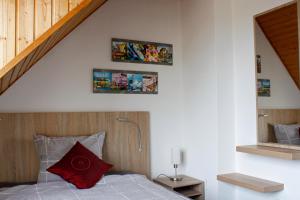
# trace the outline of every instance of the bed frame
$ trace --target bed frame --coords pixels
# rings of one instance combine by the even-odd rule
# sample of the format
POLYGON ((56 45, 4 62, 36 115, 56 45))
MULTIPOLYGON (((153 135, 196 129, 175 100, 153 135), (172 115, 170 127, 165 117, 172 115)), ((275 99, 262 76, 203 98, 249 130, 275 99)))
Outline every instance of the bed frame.
POLYGON ((104 160, 114 165, 113 171, 129 171, 145 175, 150 178, 150 165, 149 112, 75 112, 73 113, 0 113, 0 183, 8 183, 12 184, 30 182, 36 182, 39 169, 39 161, 33 141, 33 135, 38 133, 50 136, 69 136, 90 135, 102 130, 106 130, 106 137, 103 149, 103 156, 104 160), (128 123, 123 123, 116 120, 119 117, 126 117, 131 120, 138 123, 141 128, 143 151, 139 153, 138 148, 137 130, 136 127, 128 123))

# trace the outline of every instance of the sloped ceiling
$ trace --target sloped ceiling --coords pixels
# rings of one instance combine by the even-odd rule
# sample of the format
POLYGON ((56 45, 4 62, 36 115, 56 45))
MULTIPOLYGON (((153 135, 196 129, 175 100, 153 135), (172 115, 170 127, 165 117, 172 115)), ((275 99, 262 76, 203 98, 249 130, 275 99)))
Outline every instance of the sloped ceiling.
POLYGON ((297 4, 296 2, 286 6, 266 13, 256 17, 256 20, 259 25, 272 46, 278 55, 284 65, 297 86, 300 90, 299 71, 299 52, 298 29, 297 4))

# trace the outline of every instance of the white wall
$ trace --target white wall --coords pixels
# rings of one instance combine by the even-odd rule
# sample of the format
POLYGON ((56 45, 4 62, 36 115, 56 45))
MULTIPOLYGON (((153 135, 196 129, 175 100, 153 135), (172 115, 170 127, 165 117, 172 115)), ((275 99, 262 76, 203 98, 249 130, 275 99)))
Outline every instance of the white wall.
POLYGON ((186 150, 186 174, 206 180, 206 197, 208 200, 213 199, 232 200, 235 196, 235 192, 234 187, 223 184, 218 185, 216 178, 217 174, 235 170, 234 98, 234 92, 233 88, 234 82, 233 50, 232 31, 232 17, 227 14, 232 12, 232 7, 231 0, 190 0, 188 1, 182 1, 183 62, 184 70, 184 122, 185 127, 184 142, 186 150))
MULTIPOLYGON (((236 113, 236 136, 237 144, 243 145, 254 144, 256 143, 256 114, 255 59, 254 36, 253 16, 257 14, 289 1, 286 0, 250 0, 233 0, 233 26, 234 48, 235 79, 236 113)), ((285 187, 284 191, 272 194, 262 194, 238 188, 237 199, 246 200, 258 200, 262 199, 265 200, 269 199, 296 200, 300 199, 300 191, 298 187, 300 173, 299 169, 300 165, 300 161, 288 161, 284 160, 245 154, 241 153, 237 153, 237 159, 238 171, 243 173, 276 181, 284 183, 285 187)))
MULTIPOLYGON (((234 86, 235 82, 234 77, 234 66, 233 41, 232 30, 233 26, 231 13, 233 4, 231 0, 215 0, 215 64, 217 69, 218 75, 217 81, 218 83, 218 154, 218 174, 228 173, 236 171, 235 135, 235 93, 234 86)), ((227 200, 231 200, 235 199, 236 192, 234 186, 220 182, 218 184, 218 192, 219 196, 218 199, 227 200)))
POLYGON ((155 176, 160 173, 173 173, 173 169, 170 163, 170 148, 175 145, 182 145, 183 122, 182 81, 182 61, 180 23, 180 0, 153 1, 145 0, 109 0, 103 7, 98 10, 41 60, 22 78, 0 97, 0 112, 9 112, 90 111, 150 111, 151 117, 151 141, 152 175, 155 176), (159 95, 130 95, 92 94, 92 68, 108 68, 130 70, 159 71, 159 95), (113 37, 170 43, 174 45, 174 66, 167 66, 137 64, 115 63, 110 61, 110 44, 113 37))
POLYGON ((191 0, 187 1, 182 1, 183 48, 184 84, 184 116, 185 128, 184 139, 186 155, 186 174, 206 180, 206 195, 207 199, 217 199, 217 186, 216 182, 217 164, 217 152, 218 154, 217 140, 217 70, 214 64, 215 60, 214 55, 214 5, 211 0, 191 0))
POLYGON ((261 108, 300 108, 300 91, 286 69, 282 62, 257 23, 255 25, 255 42, 256 54, 261 55, 262 63, 262 72, 257 74, 257 77, 261 79, 270 79, 271 83, 271 97, 258 97, 258 107, 261 108))

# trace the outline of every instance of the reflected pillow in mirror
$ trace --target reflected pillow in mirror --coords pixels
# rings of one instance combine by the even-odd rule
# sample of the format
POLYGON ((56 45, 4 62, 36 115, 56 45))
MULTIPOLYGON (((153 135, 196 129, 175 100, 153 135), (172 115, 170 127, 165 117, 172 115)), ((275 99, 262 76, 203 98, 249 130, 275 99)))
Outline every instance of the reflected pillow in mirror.
POLYGON ((275 125, 274 126, 275 136, 277 140, 278 143, 282 144, 299 145, 300 145, 300 139, 299 132, 300 124, 285 125, 283 124, 277 124, 275 125))

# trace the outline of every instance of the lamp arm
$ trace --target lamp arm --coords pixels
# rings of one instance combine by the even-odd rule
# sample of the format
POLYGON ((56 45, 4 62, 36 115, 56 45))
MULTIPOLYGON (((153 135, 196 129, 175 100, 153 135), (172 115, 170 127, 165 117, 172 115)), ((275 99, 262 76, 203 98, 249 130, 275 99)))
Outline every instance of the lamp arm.
POLYGON ((142 152, 142 148, 141 135, 141 131, 140 126, 137 125, 138 129, 138 135, 139 147, 139 151, 142 152))
POLYGON ((135 122, 132 121, 128 122, 133 124, 137 127, 138 133, 137 132, 138 135, 137 136, 139 144, 139 152, 142 152, 142 148, 141 135, 141 130, 139 124, 135 122))

